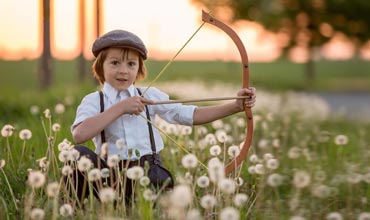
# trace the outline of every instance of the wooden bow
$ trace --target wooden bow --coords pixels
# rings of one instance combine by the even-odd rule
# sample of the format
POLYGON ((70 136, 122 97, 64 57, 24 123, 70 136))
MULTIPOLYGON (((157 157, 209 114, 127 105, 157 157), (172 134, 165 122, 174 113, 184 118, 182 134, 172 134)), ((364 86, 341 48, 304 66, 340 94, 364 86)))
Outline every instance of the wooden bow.
MULTIPOLYGON (((249 63, 247 53, 245 48, 240 38, 233 29, 232 30, 229 26, 213 17, 208 13, 202 10, 202 21, 213 25, 217 27, 226 33, 233 41, 237 47, 239 51, 241 57, 242 65, 242 87, 246 89, 249 85, 249 63)), ((253 130, 253 119, 252 112, 250 107, 245 108, 245 113, 247 122, 247 126, 246 135, 244 142, 239 155, 230 162, 225 166, 225 173, 228 175, 233 171, 243 162, 247 155, 252 142, 253 130)))

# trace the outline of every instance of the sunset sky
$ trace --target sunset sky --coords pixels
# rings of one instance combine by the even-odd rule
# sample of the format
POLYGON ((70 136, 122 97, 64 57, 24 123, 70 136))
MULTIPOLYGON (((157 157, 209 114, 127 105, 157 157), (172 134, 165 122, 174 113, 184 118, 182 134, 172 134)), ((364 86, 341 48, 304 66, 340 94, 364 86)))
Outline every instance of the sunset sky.
MULTIPOLYGON (((107 0, 102 2, 102 17, 102 33, 115 29, 124 29, 133 32, 142 38, 149 50, 149 57, 155 59, 169 59, 174 55, 201 24, 201 7, 191 4, 190 0, 138 0, 134 1, 120 0, 107 0)), ((21 59, 34 59, 41 55, 41 35, 40 0, 0 0, 0 27, 1 31, 0 38, 0 59, 14 60, 21 59)), ((79 42, 78 1, 74 0, 54 0, 52 4, 52 53, 54 57, 61 59, 72 59, 77 56, 80 46, 79 42)), ((213 60, 239 60, 239 55, 235 46, 225 33, 218 31, 215 27, 205 24, 177 59, 181 60, 188 59, 213 60)), ((278 38, 273 34, 268 32, 260 25, 252 22, 242 21, 231 26, 240 36, 246 47, 251 61, 270 61, 277 58, 280 53, 280 46, 278 38)), ((91 59, 91 46, 95 36, 95 23, 94 0, 86 0, 86 33, 85 56, 91 59)), ((333 43, 326 46, 325 55, 338 59, 343 59, 352 56, 353 50, 350 44, 339 38, 333 43)), ((304 52, 298 48, 293 53, 301 54, 304 60, 304 52)))

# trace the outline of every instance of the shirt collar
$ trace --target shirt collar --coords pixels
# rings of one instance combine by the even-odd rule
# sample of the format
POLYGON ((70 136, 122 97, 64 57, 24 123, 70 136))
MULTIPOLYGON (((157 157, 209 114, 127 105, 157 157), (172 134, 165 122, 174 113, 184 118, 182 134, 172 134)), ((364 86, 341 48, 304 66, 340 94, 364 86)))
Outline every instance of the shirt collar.
MULTIPOLYGON (((104 82, 103 89, 102 89, 104 94, 109 98, 107 99, 113 100, 111 101, 115 100, 119 92, 108 83, 106 82, 104 82)), ((122 91, 119 93, 128 92, 128 95, 131 97, 135 96, 135 87, 132 83, 127 89, 127 90, 122 91)))

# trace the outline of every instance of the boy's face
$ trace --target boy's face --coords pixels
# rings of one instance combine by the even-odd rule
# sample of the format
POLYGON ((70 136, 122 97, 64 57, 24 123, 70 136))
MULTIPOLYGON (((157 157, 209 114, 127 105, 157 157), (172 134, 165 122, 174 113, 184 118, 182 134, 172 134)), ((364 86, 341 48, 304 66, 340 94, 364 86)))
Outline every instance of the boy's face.
POLYGON ((103 68, 105 81, 111 85, 114 88, 119 91, 126 90, 129 86, 135 82, 138 73, 139 67, 139 53, 133 50, 124 50, 121 48, 109 48, 107 52, 107 56, 103 64, 103 68), (128 51, 125 54, 124 51, 128 51))

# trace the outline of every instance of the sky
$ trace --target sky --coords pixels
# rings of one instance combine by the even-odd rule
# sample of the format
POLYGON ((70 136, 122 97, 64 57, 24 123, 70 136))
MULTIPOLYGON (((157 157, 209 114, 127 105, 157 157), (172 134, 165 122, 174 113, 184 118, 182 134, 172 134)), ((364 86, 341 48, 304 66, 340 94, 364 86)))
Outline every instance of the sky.
MULTIPOLYGON (((102 0, 102 14, 104 18, 101 23, 103 33, 116 29, 125 29, 138 35, 144 42, 149 50, 149 58, 161 60, 170 59, 183 45, 201 24, 201 7, 192 4, 190 0, 137 0, 133 1, 123 0, 102 0)), ((25 59, 35 59, 41 55, 41 39, 42 33, 41 29, 40 4, 41 0, 0 0, 0 59, 12 60, 25 59)), ((72 59, 77 56, 81 47, 79 41, 78 0, 52 0, 52 30, 51 39, 53 56, 59 59, 72 59)), ((240 60, 239 54, 231 39, 227 35, 211 25, 206 23, 177 58, 179 60, 212 60, 235 61, 240 60)), ((244 43, 251 61, 272 61, 280 55, 282 43, 276 35, 267 31, 259 24, 247 21, 233 23, 232 27, 238 34, 244 43)), ((95 38, 95 23, 94 0, 85 0, 86 7, 85 14, 86 23, 85 28, 86 37, 84 53, 85 57, 92 59, 91 46, 95 38)), ((345 59, 353 56, 354 48, 344 39, 339 38, 324 47, 325 56, 335 59, 345 59)), ((306 52, 297 47, 292 53, 293 57, 298 57, 297 62, 304 61, 306 52)))

